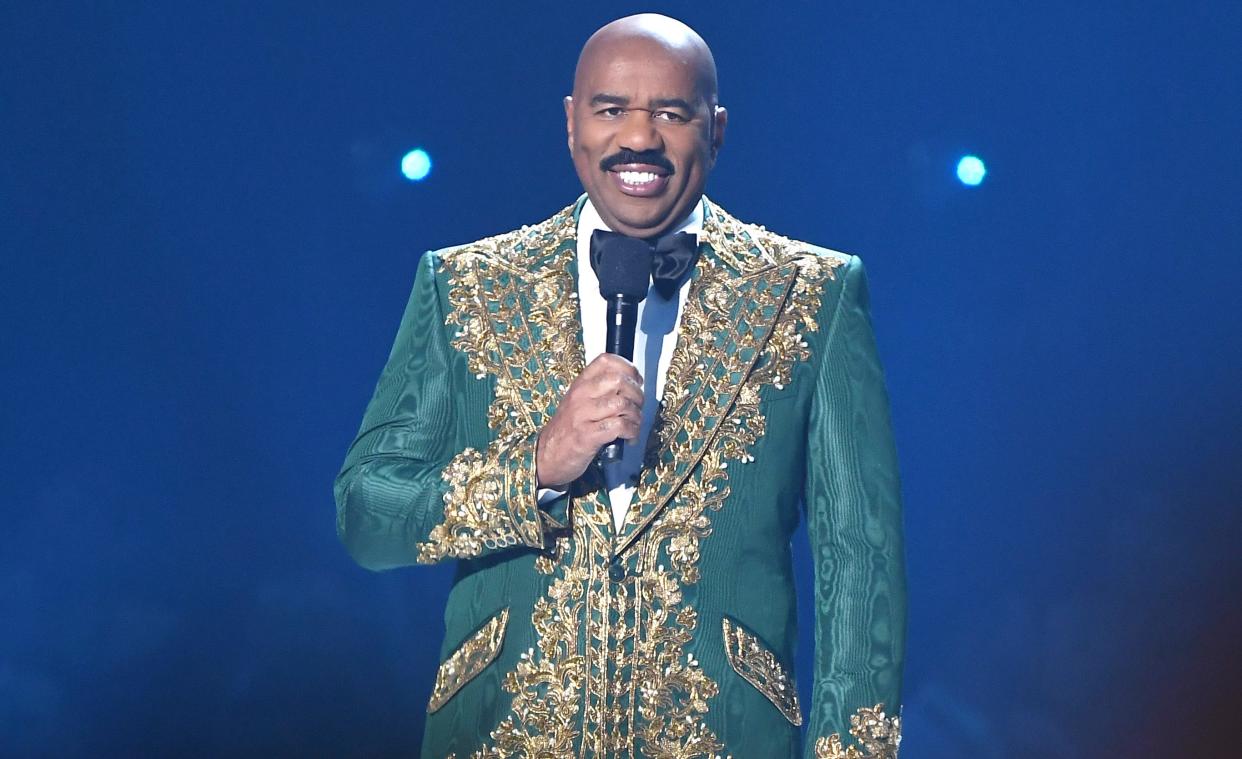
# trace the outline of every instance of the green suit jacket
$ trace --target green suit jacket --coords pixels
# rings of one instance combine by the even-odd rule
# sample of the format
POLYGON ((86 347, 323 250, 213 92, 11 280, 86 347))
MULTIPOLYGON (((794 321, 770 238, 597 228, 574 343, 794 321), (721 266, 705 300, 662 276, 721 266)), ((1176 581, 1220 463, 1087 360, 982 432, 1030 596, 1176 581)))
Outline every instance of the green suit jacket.
POLYGON ((905 600, 899 485, 884 384, 870 325, 864 272, 860 259, 788 239, 737 220, 705 198, 700 257, 689 289, 643 474, 622 529, 613 526, 606 487, 591 470, 551 505, 538 506, 533 459, 537 434, 584 363, 576 281, 576 218, 584 199, 539 224, 423 257, 392 351, 335 484, 338 534, 355 560, 371 570, 458 559, 445 617, 445 636, 425 730, 423 757, 548 757, 895 757, 898 740, 905 600), (790 536, 804 512, 813 554, 815 646, 811 704, 799 704, 792 667, 797 627, 790 536), (799 727, 810 723, 805 749, 799 727))

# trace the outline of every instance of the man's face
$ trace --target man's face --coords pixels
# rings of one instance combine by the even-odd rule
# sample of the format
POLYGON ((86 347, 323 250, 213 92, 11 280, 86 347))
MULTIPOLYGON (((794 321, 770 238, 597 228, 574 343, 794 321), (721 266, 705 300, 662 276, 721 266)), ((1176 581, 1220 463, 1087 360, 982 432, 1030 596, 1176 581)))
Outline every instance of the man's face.
POLYGON ((667 232, 684 219, 701 196, 723 138, 727 114, 708 100, 695 67, 676 54, 648 40, 617 42, 596 53, 579 68, 574 95, 565 99, 569 148, 578 175, 596 210, 612 230, 635 237, 651 237, 667 232))

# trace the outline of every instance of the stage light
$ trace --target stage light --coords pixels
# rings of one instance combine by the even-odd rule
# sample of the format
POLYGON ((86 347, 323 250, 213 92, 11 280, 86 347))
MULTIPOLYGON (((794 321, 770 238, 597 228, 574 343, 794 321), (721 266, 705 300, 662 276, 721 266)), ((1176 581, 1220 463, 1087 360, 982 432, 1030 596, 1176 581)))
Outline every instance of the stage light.
POLYGON ((405 154, 401 161, 401 172, 408 180, 417 182, 426 178, 431 171, 432 163, 429 154, 420 147, 405 154))
POLYGON ((987 172, 986 168, 982 160, 975 156, 971 155, 967 155, 960 159, 957 165, 956 172, 958 178, 964 185, 971 186, 978 186, 983 180, 987 172))

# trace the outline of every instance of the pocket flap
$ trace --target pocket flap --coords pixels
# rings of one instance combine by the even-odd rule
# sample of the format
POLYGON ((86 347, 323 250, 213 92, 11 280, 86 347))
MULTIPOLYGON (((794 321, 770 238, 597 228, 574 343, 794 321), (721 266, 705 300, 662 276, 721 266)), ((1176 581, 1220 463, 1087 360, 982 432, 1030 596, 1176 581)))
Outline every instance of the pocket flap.
POLYGON ((490 664, 500 652, 509 615, 509 609, 505 608, 495 615, 460 645, 438 668, 435 683, 427 709, 428 713, 435 712, 451 699, 460 689, 490 664))
POLYGON ((795 726, 802 725, 802 716, 794 683, 774 653, 756 636, 728 617, 723 617, 722 622, 723 637, 728 660, 732 668, 778 708, 781 713, 795 726))

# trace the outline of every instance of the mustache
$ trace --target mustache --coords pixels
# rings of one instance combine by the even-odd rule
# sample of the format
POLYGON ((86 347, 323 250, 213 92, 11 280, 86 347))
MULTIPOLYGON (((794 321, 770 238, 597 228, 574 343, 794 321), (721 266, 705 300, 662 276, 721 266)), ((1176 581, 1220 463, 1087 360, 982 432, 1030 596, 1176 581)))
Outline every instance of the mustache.
POLYGON ((673 166, 662 153, 655 151, 647 151, 637 152, 624 149, 601 160, 600 167, 602 171, 609 171, 616 166, 630 164, 646 164, 659 167, 671 174, 674 170, 673 166))

